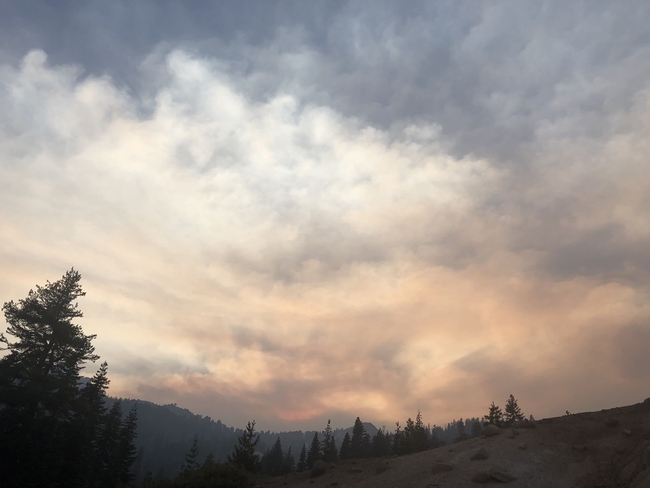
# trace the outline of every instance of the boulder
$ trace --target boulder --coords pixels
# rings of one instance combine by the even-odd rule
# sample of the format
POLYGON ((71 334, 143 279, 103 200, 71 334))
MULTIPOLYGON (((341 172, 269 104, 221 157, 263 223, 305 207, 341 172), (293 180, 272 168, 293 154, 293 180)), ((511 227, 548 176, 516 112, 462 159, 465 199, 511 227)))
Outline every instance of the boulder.
POLYGON ((432 470, 432 474, 436 474, 450 471, 453 469, 454 465, 449 463, 445 463, 439 462, 433 465, 432 470))
POLYGON ((492 479, 500 482, 507 483, 515 480, 516 478, 511 475, 508 471, 501 467, 493 466, 488 471, 488 473, 492 479))
POLYGON ((327 471, 330 466, 329 463, 326 462, 322 460, 319 460, 315 461, 313 466, 311 470, 311 475, 310 475, 312 478, 317 477, 322 475, 327 471))
POLYGON ((503 432, 500 428, 493 424, 488 424, 484 429, 482 434, 486 437, 490 437, 494 436, 499 435, 503 432))
POLYGON ((390 466, 389 461, 387 460, 382 460, 378 462, 377 462, 375 466, 375 473, 378 474, 382 473, 388 470, 390 466))
POLYGON ((572 449, 579 451, 587 451, 588 449, 587 445, 575 444, 573 446, 572 444, 572 449))
POLYGON ((632 434, 631 430, 629 429, 624 429, 623 432, 626 436, 631 436, 632 434))
POLYGON ((520 435, 520 432, 516 429, 514 428, 511 430, 512 434, 512 435, 516 436, 520 435))
POLYGON ((607 420, 606 418, 605 425, 608 427, 613 428, 619 426, 619 421, 613 418, 608 418, 607 420))
POLYGON ((470 460, 476 461, 477 460, 483 460, 488 459, 489 455, 488 451, 484 448, 481 448, 477 450, 471 455, 470 460))

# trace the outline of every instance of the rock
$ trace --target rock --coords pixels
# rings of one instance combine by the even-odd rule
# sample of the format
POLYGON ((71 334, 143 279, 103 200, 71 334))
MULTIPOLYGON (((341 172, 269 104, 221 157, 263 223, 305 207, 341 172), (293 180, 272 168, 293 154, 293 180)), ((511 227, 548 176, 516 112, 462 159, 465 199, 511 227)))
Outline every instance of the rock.
POLYGON ((626 436, 631 436, 632 434, 631 430, 629 429, 624 429, 623 432, 626 436))
POLYGON ((527 444, 523 443, 518 445, 518 449, 523 450, 527 450, 527 444))
POLYGON ((613 428, 619 426, 619 421, 613 418, 609 418, 605 421, 605 425, 608 427, 613 428))
POLYGON ((520 432, 516 429, 513 428, 511 432, 513 433, 511 434, 517 436, 520 435, 520 432))
POLYGON ((329 467, 329 463, 326 462, 322 460, 319 460, 315 461, 313 466, 311 470, 311 478, 314 478, 322 475, 327 471, 329 467))
POLYGON ((477 450, 471 455, 470 460, 476 461, 477 460, 483 460, 488 459, 489 455, 488 451, 484 448, 481 448, 477 450))
POLYGON ((572 444, 572 449, 579 451, 587 451, 588 449, 587 445, 575 444, 573 446, 572 444))
POLYGON ((363 471, 363 469, 358 467, 354 467, 356 468, 352 468, 348 469, 348 473, 356 474, 357 473, 362 473, 363 471))
POLYGON ((388 470, 390 466, 388 460, 382 460, 375 464, 375 473, 378 474, 382 473, 388 470))
POLYGON ((450 471, 453 469, 454 465, 449 463, 445 463, 439 462, 433 465, 432 470, 432 474, 436 474, 450 471))
POLYGON ((477 483, 483 484, 487 483, 491 480, 491 476, 485 471, 482 471, 475 473, 471 480, 472 482, 477 483))
POLYGON ((484 429, 482 434, 486 437, 490 437, 494 436, 499 435, 503 432, 500 428, 493 424, 488 424, 484 429))
POLYGON ((619 445, 615 447, 615 452, 618 454, 623 454, 628 451, 626 447, 622 445, 619 445))
POLYGON ((521 421, 517 421, 512 424, 512 427, 522 429, 520 428, 526 429, 537 428, 536 422, 525 419, 525 420, 521 421))
POLYGON ((507 483, 515 480, 516 478, 511 475, 504 468, 493 466, 488 471, 488 473, 492 479, 505 483, 507 483))

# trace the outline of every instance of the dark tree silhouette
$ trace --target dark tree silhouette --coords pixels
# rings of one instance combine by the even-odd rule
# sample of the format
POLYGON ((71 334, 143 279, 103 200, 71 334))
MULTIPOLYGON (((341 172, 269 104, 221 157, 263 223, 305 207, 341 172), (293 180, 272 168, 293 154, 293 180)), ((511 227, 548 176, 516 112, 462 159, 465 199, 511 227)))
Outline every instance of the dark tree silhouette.
POLYGON ((316 461, 322 459, 322 454, 319 440, 318 433, 317 431, 314 435, 310 448, 307 455, 307 461, 306 459, 307 468, 311 469, 316 461))
POLYGON ((344 460, 349 458, 350 454, 350 443, 351 441, 349 433, 346 432, 346 433, 342 442, 341 447, 339 453, 339 459, 344 460))
POLYGON ((280 437, 278 437, 274 445, 263 457, 261 461, 262 469, 263 473, 270 476, 278 476, 284 474, 285 457, 282 449, 280 437))
POLYGON ((337 449, 334 437, 332 431, 331 426, 331 422, 332 421, 328 420, 326 428, 323 432, 322 449, 322 459, 327 462, 333 463, 337 461, 338 455, 337 449))
POLYGON ((398 455, 402 454, 404 450, 404 434, 401 428, 399 421, 396 424, 396 428, 395 432, 393 436, 392 450, 393 454, 398 455))
POLYGON ((198 469, 200 465, 198 461, 199 450, 198 449, 198 434, 195 434, 194 436, 192 445, 185 457, 185 461, 181 467, 181 474, 186 475, 192 471, 198 469))
POLYGON ((295 459, 292 453, 292 449, 290 445, 285 456, 283 466, 283 471, 282 469, 283 474, 289 473, 293 471, 294 471, 295 463, 295 459))
POLYGON ((259 456, 255 453, 255 448, 259 441, 259 435, 255 435, 255 420, 248 422, 244 431, 238 439, 238 445, 235 446, 233 454, 228 456, 228 460, 229 462, 238 466, 250 473, 258 473, 260 469, 260 463, 259 456))
POLYGON ((350 444, 350 459, 366 457, 368 453, 369 443, 369 439, 362 422, 359 417, 357 417, 354 424, 350 444))
POLYGON ((492 402, 489 408, 488 415, 484 417, 484 421, 488 424, 493 424, 499 426, 502 424, 503 416, 502 410, 492 402))
POLYGON ((374 457, 381 457, 385 456, 390 455, 391 451, 390 436, 385 432, 385 428, 381 428, 383 429, 379 429, 371 441, 371 455, 374 457))
POLYGON ((31 290, 24 300, 6 302, 2 308, 8 326, 5 334, 0 334, 0 342, 8 353, 0 359, 0 470, 3 486, 63 486, 70 487, 101 486, 107 480, 106 465, 115 467, 111 476, 127 481, 134 457, 125 440, 135 435, 135 413, 124 427, 114 411, 106 414, 104 403, 108 385, 107 366, 104 362, 95 376, 81 388, 80 372, 86 362, 98 360, 92 342, 96 335, 84 335, 82 328, 72 322, 83 316, 75 300, 85 295, 80 284, 81 275, 72 268, 59 280, 31 290), (112 443, 106 443, 110 433, 112 443))
POLYGON ((461 418, 460 418, 456 425, 457 427, 458 434, 459 438, 461 438, 465 436, 466 432, 465 427, 465 423, 463 419, 461 418))
POLYGON ((299 457, 299 460, 297 464, 297 472, 301 472, 308 468, 307 467, 306 458, 307 454, 306 445, 303 444, 299 457))
POLYGON ((518 405, 517 401, 511 393, 505 405, 505 410, 504 421, 507 425, 511 425, 513 422, 518 421, 524 420, 524 415, 518 405))

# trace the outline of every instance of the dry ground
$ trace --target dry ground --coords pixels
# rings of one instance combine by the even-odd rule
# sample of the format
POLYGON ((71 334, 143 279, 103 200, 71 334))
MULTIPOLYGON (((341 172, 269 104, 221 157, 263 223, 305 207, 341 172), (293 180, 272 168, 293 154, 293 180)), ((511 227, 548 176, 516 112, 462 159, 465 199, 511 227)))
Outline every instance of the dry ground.
MULTIPOLYGON (((534 428, 505 428, 499 436, 470 439, 450 445, 411 455, 380 460, 375 459, 341 462, 331 467, 322 475, 311 479, 311 472, 296 473, 283 477, 262 480, 258 486, 266 488, 303 487, 317 488, 332 487, 346 487, 365 488, 376 487, 397 488, 474 487, 482 486, 471 480, 477 473, 497 466, 516 479, 506 484, 510 487, 557 488, 617 487, 650 488, 650 399, 640 404, 595 412, 577 414, 537 421, 534 428), (433 474, 431 467, 440 462, 453 464, 451 471, 433 474), (479 448, 485 448, 490 456, 484 460, 469 460, 479 448), (379 473, 377 468, 383 462, 389 468, 379 473)), ((491 478, 487 485, 503 483, 491 478)))

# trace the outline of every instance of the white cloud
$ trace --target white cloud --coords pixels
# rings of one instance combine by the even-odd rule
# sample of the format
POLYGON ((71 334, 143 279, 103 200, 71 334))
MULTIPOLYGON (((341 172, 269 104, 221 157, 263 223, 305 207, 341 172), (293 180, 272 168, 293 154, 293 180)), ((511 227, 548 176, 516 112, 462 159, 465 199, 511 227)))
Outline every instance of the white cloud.
MULTIPOLYGON (((648 292, 630 278, 645 273, 640 258, 627 254, 630 281, 623 283, 591 272, 548 275, 586 232, 615 224, 626 228, 623 245, 642 245, 647 239, 647 179, 644 175, 646 100, 640 93, 633 107, 617 113, 637 118, 639 124, 602 142, 580 138, 564 139, 559 135, 565 120, 538 126, 535 135, 548 148, 532 157, 534 178, 522 179, 490 160, 454 157, 440 125, 420 121, 382 130, 317 103, 286 87, 263 100, 249 97, 224 62, 175 50, 163 59, 149 58, 149 72, 159 75, 155 97, 143 101, 117 88, 109 78, 82 77, 80 68, 48 65, 44 52, 31 51, 18 69, 4 64, 0 70, 0 103, 4 116, 0 137, 0 265, 6 270, 0 292, 5 299, 19 298, 36 283, 54 279, 72 265, 81 270, 88 295, 82 304, 85 331, 98 334, 98 352, 115 365, 113 391, 134 396, 148 382, 150 394, 181 395, 201 406, 209 392, 238 404, 271 404, 272 415, 288 421, 321 414, 336 405, 345 413, 361 409, 387 422, 418 407, 439 421, 468 407, 465 384, 476 387, 472 407, 490 396, 487 386, 498 389, 502 356, 520 364, 523 378, 536 378, 555 357, 576 385, 595 372, 578 361, 590 352, 574 341, 576 331, 597 336, 606 322, 622 327, 650 316, 642 303, 648 292), (454 398, 436 412, 426 403, 445 390, 454 398), (603 155, 585 162, 582 158, 604 149, 603 155), (297 385, 287 404, 288 385, 297 385), (489 375, 476 373, 483 364, 489 375)), ((293 61, 303 68, 314 60, 302 50, 293 61)), ((611 391, 631 391, 611 381, 611 391)), ((548 408, 540 394, 540 409, 548 408)))

